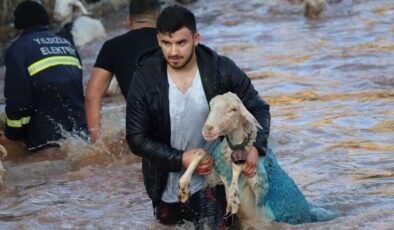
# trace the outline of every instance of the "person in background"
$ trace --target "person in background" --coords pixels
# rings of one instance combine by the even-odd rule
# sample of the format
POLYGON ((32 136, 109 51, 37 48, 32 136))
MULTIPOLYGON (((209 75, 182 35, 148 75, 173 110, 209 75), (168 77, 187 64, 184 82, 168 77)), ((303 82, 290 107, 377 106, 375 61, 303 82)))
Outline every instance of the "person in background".
POLYGON ((270 125, 269 105, 261 99, 245 73, 231 59, 219 55, 214 51, 200 43, 200 35, 197 31, 194 13, 180 6, 170 6, 163 10, 157 21, 159 47, 145 52, 141 55, 128 92, 126 115, 126 138, 132 152, 142 157, 142 169, 146 190, 153 203, 154 213, 160 223, 171 225, 191 221, 200 229, 207 222, 212 229, 229 227, 230 221, 223 217, 226 206, 226 200, 223 186, 218 186, 213 188, 205 186, 205 177, 211 173, 213 166, 213 162, 211 157, 201 161, 192 177, 190 185, 191 196, 186 204, 179 202, 177 194, 178 190, 178 180, 190 163, 194 153, 203 150, 212 152, 219 142, 208 142, 203 139, 202 132, 203 126, 209 112, 208 102, 215 96, 230 91, 238 95, 246 107, 256 118, 263 129, 258 132, 254 146, 249 150, 245 166, 242 170, 246 176, 251 177, 256 173, 258 157, 265 154, 270 125))
POLYGON ((127 17, 127 21, 130 31, 124 34, 111 39, 105 42, 99 53, 86 89, 86 97, 85 106, 88 124, 91 140, 94 143, 99 136, 100 128, 100 115, 102 99, 105 95, 107 90, 114 75, 120 87, 122 95, 126 98, 128 90, 135 67, 138 55, 143 51, 158 46, 156 38, 157 31, 155 28, 157 16, 160 14, 160 2, 157 0, 131 0, 129 6, 129 14, 127 17))
POLYGON ((34 1, 24 1, 16 6, 14 13, 14 27, 21 31, 20 35, 7 50, 5 61, 6 71, 5 75, 4 94, 6 101, 6 122, 4 135, 0 136, 0 143, 16 141, 22 141, 30 152, 44 151, 51 152, 52 148, 55 153, 58 146, 58 140, 64 138, 66 132, 75 132, 87 139, 87 129, 86 116, 84 110, 84 98, 82 80, 82 67, 80 58, 76 49, 65 39, 56 35, 48 29, 49 17, 45 8, 40 4, 34 1))

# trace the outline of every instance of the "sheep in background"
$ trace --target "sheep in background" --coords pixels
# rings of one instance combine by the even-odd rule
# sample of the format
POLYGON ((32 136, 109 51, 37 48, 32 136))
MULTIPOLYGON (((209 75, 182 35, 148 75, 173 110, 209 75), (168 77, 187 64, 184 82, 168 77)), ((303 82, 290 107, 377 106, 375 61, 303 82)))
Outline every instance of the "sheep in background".
POLYGON ((72 36, 72 40, 76 47, 81 47, 90 42, 98 38, 105 37, 106 35, 105 30, 103 24, 99 20, 88 17, 89 13, 83 4, 80 0, 56 0, 53 15, 54 20, 60 23, 60 27, 66 26, 71 23, 71 27, 70 31, 72 36))
POLYGON ((268 12, 275 14, 284 15, 298 15, 303 13, 306 18, 314 20, 319 18, 323 12, 327 9, 330 4, 340 3, 343 0, 277 0, 278 2, 268 8, 268 12), (294 7, 295 4, 298 7, 294 7))
POLYGON ((304 12, 304 16, 311 19, 317 19, 321 13, 321 12, 327 8, 327 2, 324 0, 304 0, 303 5, 304 12))
POLYGON ((117 81, 115 77, 113 77, 107 90, 106 95, 107 96, 112 96, 121 95, 121 91, 117 81))
MULTIPOLYGON (((100 21, 84 15, 89 15, 88 11, 80 0, 56 0, 53 15, 54 20, 58 21, 61 28, 65 28, 60 33, 60 35, 66 38, 70 41, 74 43, 75 46, 79 48, 92 41, 98 38, 105 37, 106 35, 104 27, 100 21), (71 35, 69 34, 71 31, 71 35)), ((107 91, 107 95, 120 95, 120 89, 117 82, 114 78, 111 82, 109 87, 107 91)))
POLYGON ((302 11, 304 12, 304 16, 310 19, 317 19, 323 11, 327 9, 328 3, 338 3, 342 1, 343 0, 286 0, 290 3, 295 4, 301 4, 302 11))

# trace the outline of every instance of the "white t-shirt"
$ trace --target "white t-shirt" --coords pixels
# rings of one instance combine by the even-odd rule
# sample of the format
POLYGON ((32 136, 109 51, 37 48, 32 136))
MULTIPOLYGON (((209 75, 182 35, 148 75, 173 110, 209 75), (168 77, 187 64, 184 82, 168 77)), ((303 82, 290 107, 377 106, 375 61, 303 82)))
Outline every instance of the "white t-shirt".
MULTIPOLYGON (((191 85, 185 93, 178 89, 172 80, 170 74, 167 73, 169 85, 169 105, 171 128, 171 145, 175 148, 186 151, 195 148, 204 148, 211 153, 219 142, 208 142, 203 138, 202 133, 203 126, 208 115, 209 109, 207 101, 200 77, 199 71, 197 70, 196 75, 191 85)), ((162 199, 164 202, 171 203, 179 202, 177 195, 178 191, 178 183, 180 176, 184 173, 185 169, 184 168, 179 172, 170 172, 168 178, 166 187, 162 195, 162 199)), ((191 195, 195 193, 203 188, 205 184, 205 177, 193 173, 190 184, 191 195)))

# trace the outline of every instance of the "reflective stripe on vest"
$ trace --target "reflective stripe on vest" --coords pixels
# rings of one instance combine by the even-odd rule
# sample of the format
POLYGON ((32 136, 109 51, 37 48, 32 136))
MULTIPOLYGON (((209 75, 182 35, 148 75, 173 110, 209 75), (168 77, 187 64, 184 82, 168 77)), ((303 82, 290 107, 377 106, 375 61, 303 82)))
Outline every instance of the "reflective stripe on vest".
POLYGON ((20 128, 24 125, 28 124, 30 121, 31 117, 29 115, 28 117, 24 117, 18 120, 11 120, 7 118, 7 125, 10 127, 16 128, 20 128))
POLYGON ((76 66, 81 69, 81 65, 80 61, 76 58, 71 56, 53 56, 55 57, 50 57, 42 59, 41 60, 34 63, 29 66, 28 69, 30 76, 34 76, 33 75, 50 67, 58 65, 72 65, 76 66))

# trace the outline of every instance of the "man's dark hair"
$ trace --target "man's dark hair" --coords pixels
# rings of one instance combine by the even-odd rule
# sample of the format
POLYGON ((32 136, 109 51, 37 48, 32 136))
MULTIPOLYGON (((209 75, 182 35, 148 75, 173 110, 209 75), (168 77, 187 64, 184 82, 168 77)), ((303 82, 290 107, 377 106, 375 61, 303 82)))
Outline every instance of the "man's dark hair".
POLYGON ((134 16, 149 13, 155 13, 155 12, 160 10, 161 5, 159 0, 130 0, 129 7, 129 14, 130 16, 134 16))
POLYGON ((167 7, 162 11, 157 20, 157 28, 160 33, 165 34, 170 34, 174 33, 183 27, 184 27, 188 28, 194 35, 197 31, 196 26, 196 20, 194 14, 186 8, 176 5, 167 7))

